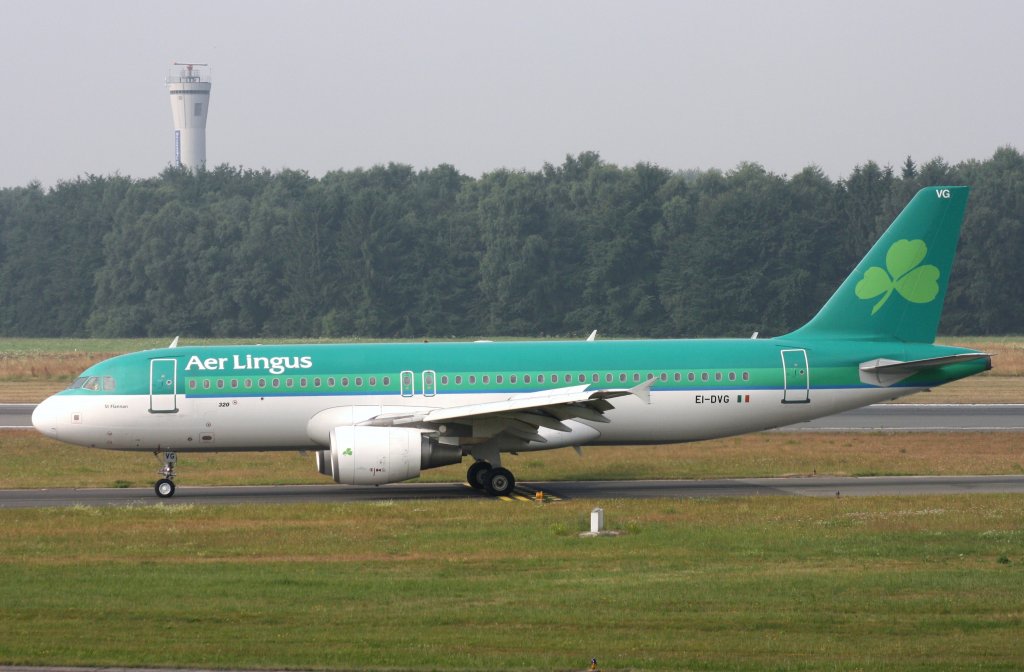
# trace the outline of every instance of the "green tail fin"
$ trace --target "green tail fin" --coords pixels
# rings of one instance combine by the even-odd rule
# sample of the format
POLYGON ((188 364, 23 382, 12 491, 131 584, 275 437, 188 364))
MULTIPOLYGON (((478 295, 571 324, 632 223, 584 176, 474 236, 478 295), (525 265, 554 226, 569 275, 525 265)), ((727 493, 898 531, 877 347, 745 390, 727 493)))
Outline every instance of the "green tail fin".
POLYGON ((928 187, 919 191, 816 316, 789 336, 804 338, 848 338, 932 343, 936 335, 969 192, 969 187, 928 187))

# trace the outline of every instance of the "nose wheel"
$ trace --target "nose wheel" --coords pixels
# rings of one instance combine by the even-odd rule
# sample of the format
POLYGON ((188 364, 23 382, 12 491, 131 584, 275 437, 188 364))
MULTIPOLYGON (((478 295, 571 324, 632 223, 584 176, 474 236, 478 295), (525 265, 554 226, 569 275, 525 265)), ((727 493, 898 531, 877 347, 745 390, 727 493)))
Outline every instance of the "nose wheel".
MULTIPOLYGON (((163 477, 156 481, 154 488, 156 495, 160 498, 169 498, 173 496, 175 491, 175 487, 173 480, 175 477, 175 469, 177 458, 175 452, 163 451, 163 467, 158 471, 163 477)), ((160 453, 158 451, 153 454, 159 458, 160 453)))
POLYGON ((168 498, 174 495, 175 489, 174 482, 166 478, 162 478, 157 481, 155 485, 155 491, 158 497, 163 498, 168 498))

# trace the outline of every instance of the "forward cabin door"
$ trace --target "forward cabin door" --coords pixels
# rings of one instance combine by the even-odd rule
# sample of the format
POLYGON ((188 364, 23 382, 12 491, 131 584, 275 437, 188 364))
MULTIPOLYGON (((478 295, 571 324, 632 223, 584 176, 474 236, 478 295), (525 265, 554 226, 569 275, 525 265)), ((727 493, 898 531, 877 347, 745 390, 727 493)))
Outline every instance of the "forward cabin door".
POLYGON ((176 403, 177 373, 177 360, 172 358, 151 359, 150 366, 150 412, 157 413, 175 413, 178 409, 176 403))
POLYGON ((784 380, 784 392, 782 403, 809 403, 809 371, 806 350, 800 349, 781 350, 784 380))

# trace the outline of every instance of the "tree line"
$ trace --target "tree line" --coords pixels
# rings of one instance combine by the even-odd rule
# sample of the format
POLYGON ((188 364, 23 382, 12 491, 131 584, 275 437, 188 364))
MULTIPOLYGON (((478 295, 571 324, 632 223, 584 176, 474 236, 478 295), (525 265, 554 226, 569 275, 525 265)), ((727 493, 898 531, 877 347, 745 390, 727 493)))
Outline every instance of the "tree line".
POLYGON ((1024 244, 1024 155, 1006 146, 989 158, 950 165, 940 159, 893 169, 868 162, 835 182, 813 165, 792 176, 775 175, 756 163, 744 163, 734 169, 676 172, 646 163, 621 168, 587 152, 535 171, 497 170, 472 179, 448 164, 421 171, 399 164, 329 173, 318 179, 300 171, 249 170, 225 165, 195 173, 171 168, 150 179, 89 175, 45 189, 37 183, 0 190, 0 333, 10 336, 254 336, 365 337, 580 336, 596 328, 605 336, 669 337, 775 335, 796 328, 814 314, 919 187, 940 184, 967 184, 973 188, 940 329, 944 334, 1024 334, 1024 295, 1018 275, 1024 244))

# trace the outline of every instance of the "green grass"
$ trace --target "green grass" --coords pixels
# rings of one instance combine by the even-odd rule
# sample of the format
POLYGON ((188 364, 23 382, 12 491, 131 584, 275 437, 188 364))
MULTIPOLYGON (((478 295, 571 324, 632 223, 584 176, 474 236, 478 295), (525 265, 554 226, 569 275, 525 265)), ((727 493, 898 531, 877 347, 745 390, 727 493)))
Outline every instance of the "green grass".
POLYGON ((410 670, 577 670, 596 656, 605 670, 1017 669, 1024 656, 1024 541, 1024 499, 1012 495, 849 499, 758 498, 723 500, 603 501, 609 526, 627 532, 616 538, 581 539, 577 535, 593 502, 571 502, 543 505, 494 501, 208 507, 165 505, 143 508, 0 511, 0 663, 15 664, 410 670))

